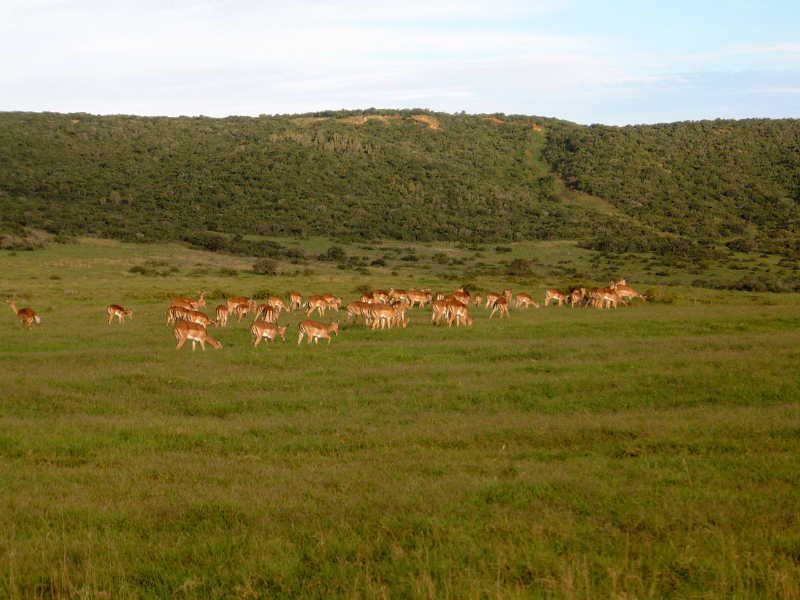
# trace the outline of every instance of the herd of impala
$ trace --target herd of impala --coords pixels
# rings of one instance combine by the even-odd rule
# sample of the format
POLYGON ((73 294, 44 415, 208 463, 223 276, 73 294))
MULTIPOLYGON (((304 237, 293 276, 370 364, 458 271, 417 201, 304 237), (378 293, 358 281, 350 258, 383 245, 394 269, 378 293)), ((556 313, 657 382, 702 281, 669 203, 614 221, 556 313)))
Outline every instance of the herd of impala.
MULTIPOLYGON (((304 296, 295 291, 288 293, 288 303, 278 296, 269 296, 263 304, 247 297, 234 297, 217 306, 213 318, 201 310, 206 305, 205 292, 199 292, 199 298, 173 298, 166 312, 166 323, 173 326, 178 350, 190 340, 194 351, 197 343, 204 351, 206 342, 218 350, 223 344, 207 333, 210 327, 227 327, 235 316, 238 322, 252 314, 250 329, 253 345, 258 346, 263 340, 274 341, 279 337, 285 342, 286 327, 277 324, 281 313, 304 310, 307 318, 298 324, 298 346, 305 336, 308 343, 331 338, 339 333, 339 322, 327 323, 309 319, 315 312, 323 318, 327 311, 339 312, 342 308, 343 298, 330 294, 304 296)), ((347 322, 361 323, 372 329, 405 328, 409 324, 408 309, 431 307, 431 323, 471 327, 473 323, 469 307, 483 307, 491 311, 489 317, 509 317, 509 306, 519 309, 540 306, 528 293, 513 294, 509 288, 500 293, 490 293, 483 297, 460 288, 451 294, 433 293, 427 289, 401 289, 377 290, 362 294, 360 300, 345 305, 347 322)), ((552 288, 546 290, 543 304, 546 308, 552 304, 601 308, 615 308, 621 304, 628 304, 635 298, 646 299, 623 280, 611 281, 608 287, 590 289, 578 287, 565 291, 552 288)), ((32 308, 17 308, 14 300, 7 301, 25 328, 42 323, 39 316, 32 308)), ((133 311, 115 303, 106 307, 108 325, 116 319, 120 323, 133 316, 133 311)))

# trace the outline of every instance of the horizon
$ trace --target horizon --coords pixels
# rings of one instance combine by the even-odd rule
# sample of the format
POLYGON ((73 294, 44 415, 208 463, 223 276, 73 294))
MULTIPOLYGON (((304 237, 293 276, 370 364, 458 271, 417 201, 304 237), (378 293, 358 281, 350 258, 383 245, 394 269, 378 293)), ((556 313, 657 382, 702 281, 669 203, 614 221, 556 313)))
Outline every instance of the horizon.
POLYGON ((789 0, 758 2, 738 0, 725 4, 681 1, 665 6, 643 6, 633 0, 618 0, 610 8, 582 0, 501 0, 491 3, 474 0, 451 5, 410 0, 400 7, 384 2, 306 0, 289 6, 251 1, 177 0, 165 6, 153 0, 138 3, 86 1, 76 5, 60 0, 7 0, 0 8, 0 52, 13 58, 0 75, 2 112, 44 112, 177 117, 201 115, 216 118, 355 110, 381 105, 398 111, 421 107, 432 112, 545 116, 582 124, 633 125, 721 119, 800 118, 800 18, 789 0))
POLYGON ((48 110, 0 110, 0 114, 56 115, 65 117, 86 115, 92 117, 104 118, 123 117, 127 118, 180 119, 201 119, 224 120, 228 119, 297 118, 318 116, 323 113, 352 113, 356 114, 401 112, 410 114, 425 113, 436 115, 479 117, 499 116, 509 118, 523 118, 552 120, 565 122, 580 126, 630 127, 667 125, 672 124, 723 121, 743 121, 754 120, 765 121, 800 120, 800 117, 744 117, 738 118, 714 117, 645 123, 635 123, 615 124, 596 121, 586 122, 578 122, 556 116, 516 113, 506 113, 498 111, 488 112, 478 112, 434 110, 422 107, 388 108, 382 107, 370 107, 366 108, 344 108, 322 109, 314 111, 250 115, 238 114, 229 114, 220 116, 201 114, 177 114, 173 115, 159 114, 111 113, 97 113, 85 111, 64 112, 48 110))

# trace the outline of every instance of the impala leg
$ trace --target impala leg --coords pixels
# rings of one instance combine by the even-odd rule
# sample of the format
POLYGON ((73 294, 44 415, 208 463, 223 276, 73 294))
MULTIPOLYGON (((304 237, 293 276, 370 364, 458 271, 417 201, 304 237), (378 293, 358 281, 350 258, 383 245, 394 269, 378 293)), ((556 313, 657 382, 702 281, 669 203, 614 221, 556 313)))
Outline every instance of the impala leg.
POLYGON ((181 348, 182 348, 186 341, 186 338, 181 338, 183 339, 179 339, 177 344, 176 346, 176 350, 178 350, 181 348))

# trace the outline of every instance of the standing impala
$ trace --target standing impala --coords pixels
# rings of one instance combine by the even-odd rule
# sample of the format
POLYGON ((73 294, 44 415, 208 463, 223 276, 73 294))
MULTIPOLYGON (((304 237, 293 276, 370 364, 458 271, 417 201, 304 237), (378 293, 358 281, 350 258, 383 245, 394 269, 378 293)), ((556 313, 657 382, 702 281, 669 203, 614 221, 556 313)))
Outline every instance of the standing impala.
POLYGON ((312 338, 316 345, 319 339, 328 339, 328 344, 330 344, 332 335, 338 335, 339 331, 338 322, 327 324, 310 320, 300 321, 298 325, 299 332, 298 345, 302 342, 303 337, 307 336, 307 343, 311 344, 312 338))
POLYGON ((496 311, 499 311, 499 317, 502 318, 503 316, 507 317, 509 316, 508 303, 507 299, 503 295, 495 301, 493 309, 489 317, 491 319, 496 311))
POLYGON ((38 314, 33 309, 26 307, 19 309, 17 309, 14 299, 6 302, 8 302, 11 308, 20 320, 22 324, 26 329, 30 329, 33 324, 40 324, 41 320, 38 314))
POLYGON ((307 303, 308 309, 306 316, 309 317, 316 311, 318 311, 320 315, 324 315, 325 312, 329 305, 324 296, 318 295, 313 295, 308 297, 307 303))
POLYGON ((562 306, 567 300, 567 295, 559 290, 554 288, 550 288, 546 290, 544 301, 544 306, 547 307, 551 304, 552 300, 556 300, 558 302, 558 306, 562 306))
POLYGON ((301 309, 303 305, 303 295, 299 292, 293 291, 289 293, 289 302, 290 300, 289 310, 292 311, 296 309, 301 309))
POLYGON ((257 320, 252 325, 250 331, 254 339, 253 341, 254 347, 258 346, 263 339, 267 339, 269 342, 273 342, 279 335, 284 343, 286 340, 285 336, 286 330, 286 326, 278 326, 277 324, 261 320, 257 320))
POLYGON ((216 319, 218 326, 223 327, 227 327, 229 314, 229 310, 227 306, 222 304, 217 306, 215 311, 216 319))
POLYGON ((119 323, 123 323, 125 318, 133 318, 133 310, 125 308, 116 304, 108 305, 106 310, 108 318, 107 324, 110 325, 115 317, 117 318, 119 323))
POLYGON ((177 341, 176 350, 179 350, 188 341, 192 341, 192 351, 195 351, 196 343, 200 343, 202 351, 205 351, 205 343, 207 342, 217 349, 222 348, 222 343, 210 336, 207 332, 206 328, 201 325, 186 321, 180 320, 176 322, 174 333, 177 341))

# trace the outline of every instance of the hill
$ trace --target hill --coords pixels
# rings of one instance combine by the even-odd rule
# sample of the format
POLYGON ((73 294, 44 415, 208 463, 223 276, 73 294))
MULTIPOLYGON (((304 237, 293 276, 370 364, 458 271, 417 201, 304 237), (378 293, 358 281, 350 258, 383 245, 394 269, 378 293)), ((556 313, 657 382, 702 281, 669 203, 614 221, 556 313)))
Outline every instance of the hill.
POLYGON ((26 226, 66 235, 87 234, 136 241, 185 240, 208 247, 224 247, 228 238, 214 233, 272 236, 321 235, 352 239, 457 240, 472 242, 575 238, 592 248, 615 252, 654 251, 691 260, 729 248, 800 254, 800 120, 712 121, 629 127, 584 126, 540 117, 369 110, 318 113, 296 116, 162 118, 76 114, 0 113, 0 231, 21 233, 26 226))

